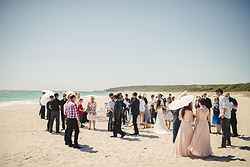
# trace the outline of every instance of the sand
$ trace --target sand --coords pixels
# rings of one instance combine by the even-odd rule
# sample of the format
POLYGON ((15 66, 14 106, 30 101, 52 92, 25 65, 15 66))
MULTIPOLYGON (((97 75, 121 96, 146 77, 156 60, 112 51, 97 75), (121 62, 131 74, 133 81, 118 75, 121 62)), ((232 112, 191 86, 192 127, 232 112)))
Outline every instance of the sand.
MULTIPOLYGON (((101 167, 107 166, 112 167, 131 167, 135 166, 139 167, 156 166, 154 167, 167 166, 190 166, 194 167, 213 166, 250 166, 250 116, 249 112, 250 106, 250 98, 240 93, 234 93, 239 102, 238 121, 239 134, 244 136, 232 139, 233 148, 219 149, 221 140, 221 136, 213 134, 211 136, 211 142, 214 155, 212 157, 204 159, 192 159, 188 157, 176 157, 174 151, 174 146, 171 142, 172 138, 170 134, 160 135, 153 133, 151 129, 141 130, 141 137, 135 137, 128 136, 123 139, 117 138, 110 138, 111 133, 106 131, 107 127, 107 119, 102 111, 98 113, 97 130, 91 131, 84 129, 80 129, 79 142, 84 147, 79 150, 64 146, 63 133, 59 135, 49 133, 45 131, 46 127, 46 121, 40 119, 38 115, 39 109, 39 105, 35 104, 20 104, 13 106, 0 106, 0 167, 10 167, 23 166, 38 167, 42 166, 51 167, 63 166, 76 167, 100 166, 101 167)), ((99 110, 103 109, 104 98, 97 99, 99 106, 99 110)), ((126 128, 125 132, 132 132, 132 128, 126 128)))

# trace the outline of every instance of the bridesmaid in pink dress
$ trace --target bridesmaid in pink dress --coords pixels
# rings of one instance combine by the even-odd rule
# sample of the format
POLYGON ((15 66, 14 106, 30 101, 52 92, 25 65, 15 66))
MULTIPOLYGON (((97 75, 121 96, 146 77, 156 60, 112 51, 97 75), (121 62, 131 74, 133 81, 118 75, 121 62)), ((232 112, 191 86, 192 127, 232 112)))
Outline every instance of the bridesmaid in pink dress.
POLYGON ((182 109, 180 116, 181 123, 180 128, 178 133, 179 133, 178 135, 176 145, 177 143, 176 150, 176 154, 180 156, 188 156, 190 155, 190 151, 188 150, 188 146, 190 145, 193 135, 193 127, 192 129, 193 120, 192 103, 190 103, 190 104, 182 109))
POLYGON ((193 156, 202 157, 207 157, 211 155, 212 153, 212 151, 210 141, 210 136, 208 122, 209 111, 205 104, 206 103, 204 99, 201 99, 199 103, 200 103, 200 108, 197 109, 197 113, 196 126, 191 144, 190 145, 188 148, 193 156))

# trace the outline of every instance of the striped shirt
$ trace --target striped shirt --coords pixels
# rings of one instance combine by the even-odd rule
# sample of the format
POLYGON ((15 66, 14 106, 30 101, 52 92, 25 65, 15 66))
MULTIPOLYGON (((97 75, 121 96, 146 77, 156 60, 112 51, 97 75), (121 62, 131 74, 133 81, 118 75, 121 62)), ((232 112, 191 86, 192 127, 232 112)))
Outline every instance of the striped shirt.
POLYGON ((79 118, 79 116, 77 110, 77 105, 74 103, 70 101, 64 105, 64 113, 66 116, 66 118, 79 118))

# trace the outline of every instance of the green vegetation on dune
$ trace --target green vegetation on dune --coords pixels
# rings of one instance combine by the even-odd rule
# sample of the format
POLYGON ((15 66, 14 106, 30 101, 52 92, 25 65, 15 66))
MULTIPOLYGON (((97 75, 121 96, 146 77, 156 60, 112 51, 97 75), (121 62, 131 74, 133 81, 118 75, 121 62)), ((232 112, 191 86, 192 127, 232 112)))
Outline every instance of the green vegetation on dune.
POLYGON ((110 92, 125 91, 146 91, 146 92, 150 91, 154 91, 163 92, 163 91, 168 92, 178 92, 186 90, 192 92, 204 91, 208 92, 212 92, 219 88, 224 89, 222 90, 230 92, 243 91, 250 91, 250 83, 241 83, 239 84, 220 84, 202 85, 154 85, 148 86, 150 85, 140 86, 133 86, 119 87, 107 89, 106 91, 110 92))

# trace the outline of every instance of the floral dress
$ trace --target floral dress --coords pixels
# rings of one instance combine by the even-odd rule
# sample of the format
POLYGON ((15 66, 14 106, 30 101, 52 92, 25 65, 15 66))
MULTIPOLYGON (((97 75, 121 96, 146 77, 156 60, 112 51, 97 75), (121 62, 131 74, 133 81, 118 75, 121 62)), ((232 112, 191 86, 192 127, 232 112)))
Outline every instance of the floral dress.
POLYGON ((95 121, 96 119, 96 104, 97 103, 93 102, 94 103, 88 102, 87 106, 87 110, 88 114, 87 116, 89 121, 95 121))

